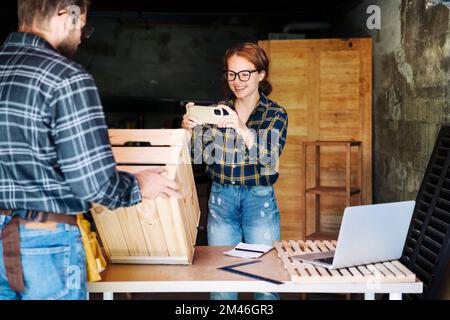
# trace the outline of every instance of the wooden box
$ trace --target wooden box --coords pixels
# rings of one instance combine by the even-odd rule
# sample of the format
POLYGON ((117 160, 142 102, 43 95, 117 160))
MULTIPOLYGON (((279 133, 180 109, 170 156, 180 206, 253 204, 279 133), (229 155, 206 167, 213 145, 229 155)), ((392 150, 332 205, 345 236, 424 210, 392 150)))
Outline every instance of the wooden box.
POLYGON ((188 131, 181 129, 174 130, 110 130, 109 134, 114 156, 119 170, 133 173, 147 169, 151 166, 165 166, 168 176, 178 183, 183 197, 179 199, 175 198, 158 198, 154 200, 144 200, 137 205, 127 208, 120 208, 112 211, 102 205, 94 204, 91 211, 107 256, 112 263, 167 264, 192 264, 200 212, 188 146, 188 142, 190 138, 188 131))

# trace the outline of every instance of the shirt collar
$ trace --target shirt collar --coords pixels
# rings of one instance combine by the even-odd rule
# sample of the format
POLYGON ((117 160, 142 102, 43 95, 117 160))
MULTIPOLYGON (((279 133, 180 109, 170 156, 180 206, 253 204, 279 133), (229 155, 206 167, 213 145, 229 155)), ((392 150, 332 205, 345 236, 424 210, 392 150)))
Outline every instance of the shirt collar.
MULTIPOLYGON (((268 98, 264 93, 260 93, 260 99, 255 109, 255 110, 259 110, 263 111, 269 106, 270 102, 268 98)), ((229 99, 225 104, 229 106, 234 110, 235 110, 234 101, 234 99, 229 99)))
POLYGON ((11 32, 5 41, 4 45, 28 46, 30 46, 44 48, 54 51, 57 51, 51 44, 41 37, 32 33, 24 32, 11 32))

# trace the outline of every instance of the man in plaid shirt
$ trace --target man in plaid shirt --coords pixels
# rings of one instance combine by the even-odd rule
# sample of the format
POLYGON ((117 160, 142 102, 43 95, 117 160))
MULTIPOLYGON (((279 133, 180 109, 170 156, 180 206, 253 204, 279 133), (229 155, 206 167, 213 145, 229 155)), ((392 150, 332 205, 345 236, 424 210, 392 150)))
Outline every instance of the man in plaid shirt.
POLYGON ((160 195, 178 195, 176 183, 164 177, 161 169, 147 170, 135 175, 117 171, 108 136, 106 123, 97 89, 91 76, 79 65, 68 59, 76 50, 82 38, 90 37, 93 29, 86 25, 88 0, 60 0, 50 1, 18 0, 19 32, 11 33, 0 49, 0 227, 2 240, 0 244, 0 270, 7 270, 0 273, 0 299, 86 299, 86 277, 84 248, 74 214, 88 211, 92 202, 98 203, 113 209, 137 204, 143 198, 152 199, 160 195))

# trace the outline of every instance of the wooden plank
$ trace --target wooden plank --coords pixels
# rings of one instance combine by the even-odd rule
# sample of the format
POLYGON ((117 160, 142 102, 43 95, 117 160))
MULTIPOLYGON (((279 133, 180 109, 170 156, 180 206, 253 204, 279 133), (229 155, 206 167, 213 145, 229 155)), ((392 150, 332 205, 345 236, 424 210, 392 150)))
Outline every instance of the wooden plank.
POLYGON ((385 275, 372 264, 365 265, 365 267, 373 274, 375 278, 378 278, 378 281, 382 281, 385 277, 385 275))
POLYGON ((320 251, 324 252, 328 252, 329 250, 330 249, 326 247, 322 242, 323 241, 316 241, 316 243, 317 247, 321 250, 320 251))
POLYGON ((391 279, 396 279, 395 273, 394 275, 391 271, 389 271, 382 263, 378 263, 374 266, 384 274, 386 278, 391 279))
MULTIPOLYGON (((315 268, 322 278, 328 279, 330 277, 330 273, 328 272, 326 268, 319 266, 315 266, 315 268)), ((317 244, 321 242, 319 241, 316 242, 308 240, 307 243, 312 252, 321 252, 317 245, 317 244)))
POLYGON ((293 248, 294 254, 300 254, 304 253, 304 252, 297 241, 290 240, 288 243, 290 244, 291 248, 293 248))
POLYGON ((274 247, 277 251, 278 257, 284 256, 285 255, 285 251, 282 246, 280 242, 278 241, 273 241, 273 245, 274 247))
POLYGON ((374 276, 366 267, 367 266, 357 266, 356 268, 359 270, 364 277, 366 279, 370 280, 375 277, 374 276))
POLYGON ((112 263, 131 264, 174 264, 187 265, 191 263, 186 257, 178 257, 156 256, 151 256, 153 257, 147 256, 112 256, 111 259, 112 263))
POLYGON ((147 249, 146 243, 137 211, 137 206, 126 208, 118 208, 115 212, 118 218, 123 235, 130 255, 133 256, 148 256, 149 252, 147 249))
POLYGON ((406 276, 403 272, 396 267, 390 262, 384 262, 385 267, 391 271, 397 278, 405 278, 406 276))
POLYGON ((342 268, 337 270, 341 273, 343 279, 348 280, 346 281, 351 281, 352 279, 352 275, 346 268, 342 268))
POLYGON ((335 247, 332 242, 326 240, 322 242, 324 246, 328 248, 330 252, 331 251, 335 250, 335 247))
POLYGON ((351 274, 352 274, 353 278, 357 279, 359 281, 364 279, 364 277, 362 273, 355 267, 351 267, 349 268, 348 269, 351 274))
POLYGON ((159 215, 157 210, 156 205, 154 200, 144 200, 137 209, 137 213, 140 219, 140 222, 143 230, 145 240, 150 256, 155 256, 160 257, 169 255, 159 215))
POLYGON ((394 261, 391 261, 392 264, 398 269, 405 274, 406 278, 412 280, 410 281, 415 281, 416 275, 413 273, 407 268, 397 260, 394 261))
POLYGON ((190 134, 187 130, 181 129, 110 129, 108 131, 110 140, 112 145, 123 145, 128 142, 149 142, 153 145, 158 146, 164 145, 176 146, 180 146, 184 145, 189 138, 190 134))
POLYGON ((107 253, 109 258, 115 255, 129 255, 129 251, 120 224, 119 220, 115 212, 107 210, 99 214, 94 213, 93 215, 96 226, 102 226, 98 230, 101 237, 107 253))
POLYGON ((141 171, 147 170, 151 168, 158 168, 162 167, 167 168, 164 166, 157 165, 153 166, 151 165, 139 166, 124 166, 118 165, 116 170, 128 172, 134 174, 135 174, 141 171))
POLYGON ((122 164, 181 164, 181 159, 180 154, 181 150, 180 147, 113 147, 112 151, 115 159, 117 163, 122 164))
POLYGON ((294 254, 294 252, 291 247, 288 241, 282 240, 281 242, 288 255, 290 256, 294 254))
POLYGON ((168 199, 156 198, 155 202, 157 210, 163 230, 164 236, 168 250, 169 256, 176 256, 184 254, 184 252, 180 246, 173 219, 172 216, 172 211, 171 205, 168 199))

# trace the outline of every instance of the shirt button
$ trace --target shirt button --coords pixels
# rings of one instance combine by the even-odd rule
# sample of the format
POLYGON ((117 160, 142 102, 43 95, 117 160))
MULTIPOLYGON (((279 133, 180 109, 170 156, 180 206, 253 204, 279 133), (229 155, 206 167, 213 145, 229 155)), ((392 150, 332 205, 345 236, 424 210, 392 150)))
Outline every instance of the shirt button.
POLYGON ((234 181, 230 182, 234 185, 236 183, 234 181))

